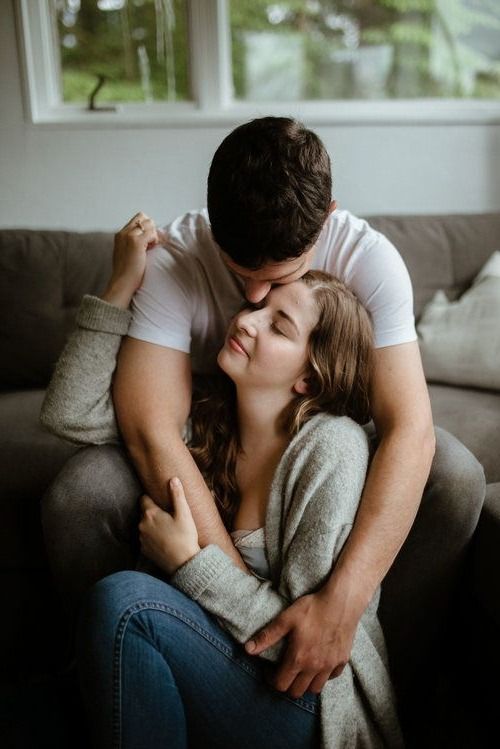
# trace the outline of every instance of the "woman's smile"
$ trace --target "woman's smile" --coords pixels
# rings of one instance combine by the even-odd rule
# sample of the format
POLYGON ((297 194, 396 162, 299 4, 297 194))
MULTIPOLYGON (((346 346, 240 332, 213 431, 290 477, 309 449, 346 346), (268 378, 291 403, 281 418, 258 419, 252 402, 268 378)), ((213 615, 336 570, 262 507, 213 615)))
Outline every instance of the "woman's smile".
POLYGON ((243 346, 240 342, 235 336, 231 336, 228 341, 231 348, 238 353, 247 357, 248 359, 248 354, 243 346))

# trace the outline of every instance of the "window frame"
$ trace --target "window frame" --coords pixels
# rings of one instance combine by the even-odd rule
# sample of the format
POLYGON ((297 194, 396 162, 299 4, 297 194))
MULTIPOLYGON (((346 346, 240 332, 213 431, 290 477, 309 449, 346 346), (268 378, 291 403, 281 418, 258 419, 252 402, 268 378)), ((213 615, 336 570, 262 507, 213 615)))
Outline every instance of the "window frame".
POLYGON ((188 0, 188 17, 191 81, 193 100, 188 102, 118 103, 112 112, 89 111, 80 105, 59 103, 60 68, 58 47, 52 22, 50 0, 15 0, 19 47, 22 64, 26 119, 35 126, 91 128, 116 128, 214 126, 234 126, 245 120, 265 115, 292 116, 318 126, 339 125, 369 126, 378 125, 441 125, 500 124, 500 100, 460 99, 333 100, 278 102, 243 102, 232 99, 231 41, 227 0, 188 0))

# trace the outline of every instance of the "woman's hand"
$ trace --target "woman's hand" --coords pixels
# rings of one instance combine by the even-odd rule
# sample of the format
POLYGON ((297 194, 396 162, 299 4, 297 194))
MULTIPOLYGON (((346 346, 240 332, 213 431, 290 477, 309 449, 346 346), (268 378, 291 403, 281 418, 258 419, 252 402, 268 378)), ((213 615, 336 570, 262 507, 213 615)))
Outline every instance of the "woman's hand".
POLYGON ((169 483, 173 510, 172 514, 162 509, 147 495, 141 496, 141 506, 144 513, 139 525, 139 531, 142 552, 170 576, 174 574, 176 570, 200 551, 196 526, 179 478, 173 478, 169 483))
POLYGON ((133 217, 115 236, 114 242, 113 265, 112 275, 102 299, 116 306, 127 309, 134 294, 141 284, 146 266, 146 252, 164 240, 164 236, 148 216, 141 212, 133 217))

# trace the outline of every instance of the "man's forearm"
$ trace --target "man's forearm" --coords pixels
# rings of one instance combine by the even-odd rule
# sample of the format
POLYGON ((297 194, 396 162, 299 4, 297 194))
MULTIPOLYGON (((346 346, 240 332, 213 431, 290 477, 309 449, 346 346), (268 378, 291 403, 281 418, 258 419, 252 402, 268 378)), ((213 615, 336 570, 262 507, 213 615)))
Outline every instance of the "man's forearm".
POLYGON ((357 610, 360 617, 382 581, 409 533, 417 512, 429 473, 434 453, 434 432, 409 433, 394 429, 382 439, 372 460, 354 526, 325 589, 335 595, 336 599, 344 598, 347 610, 357 610))
POLYGON ((143 439, 129 440, 127 445, 132 459, 147 492, 160 506, 165 507, 168 499, 168 481, 175 476, 180 478, 198 531, 200 547, 204 547, 210 544, 216 544, 243 570, 248 571, 223 523, 214 500, 189 451, 175 428, 161 434, 161 442, 158 438, 153 441, 143 439))

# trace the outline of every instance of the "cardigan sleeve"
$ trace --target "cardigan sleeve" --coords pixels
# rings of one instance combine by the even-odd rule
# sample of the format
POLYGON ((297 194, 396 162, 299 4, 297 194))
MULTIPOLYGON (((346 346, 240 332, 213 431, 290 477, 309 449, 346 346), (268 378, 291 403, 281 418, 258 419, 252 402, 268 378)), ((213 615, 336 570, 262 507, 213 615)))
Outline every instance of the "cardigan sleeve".
MULTIPOLYGON (((224 622, 225 626, 238 642, 244 643, 286 608, 297 598, 313 591, 326 581, 350 531, 361 495, 367 466, 368 450, 365 434, 359 426, 350 440, 348 430, 332 445, 328 438, 333 432, 321 428, 307 451, 299 442, 297 451, 293 451, 277 470, 288 476, 292 467, 296 469, 297 455, 305 455, 305 462, 293 480, 293 487, 278 482, 280 494, 293 494, 287 517, 287 526, 294 526, 291 539, 283 550, 279 589, 273 589, 271 581, 262 581, 241 571, 217 545, 207 546, 174 573, 170 582, 224 622)), ((281 641, 261 654, 265 658, 275 661, 279 659, 285 644, 281 641)))
POLYGON ((79 444, 95 444, 118 443, 120 439, 111 394, 111 383, 122 338, 127 332, 131 317, 131 312, 114 306, 96 297, 87 295, 83 298, 77 317, 77 327, 70 337, 57 363, 43 402, 40 417, 42 425, 58 436, 79 444))
MULTIPOLYGON (((261 629, 288 607, 291 603, 276 591, 269 580, 262 581, 252 574, 245 573, 216 545, 212 544, 205 547, 176 571, 169 581, 172 584, 220 619, 233 637, 242 644, 248 641, 254 633, 261 629)), ((278 661, 284 644, 280 642, 263 652, 262 657, 268 660, 278 661)))

